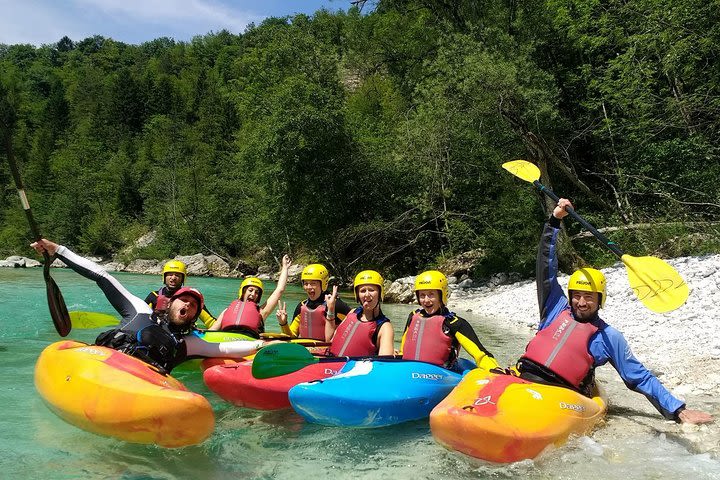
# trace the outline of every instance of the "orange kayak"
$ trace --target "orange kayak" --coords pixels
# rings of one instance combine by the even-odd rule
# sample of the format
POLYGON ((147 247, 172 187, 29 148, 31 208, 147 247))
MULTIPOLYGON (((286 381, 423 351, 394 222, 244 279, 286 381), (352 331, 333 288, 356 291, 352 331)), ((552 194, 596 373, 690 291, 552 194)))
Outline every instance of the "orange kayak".
POLYGON ((49 345, 41 354, 35 366, 35 386, 44 401, 53 412, 68 423, 91 432, 116 438, 134 443, 155 444, 165 447, 179 447, 201 443, 211 434, 214 428, 214 414, 208 401, 202 396, 189 391, 183 384, 171 376, 161 374, 153 367, 135 358, 105 347, 93 346, 73 341, 61 341, 49 345))
POLYGON ((604 416, 607 404, 600 394, 590 399, 570 389, 534 383, 509 375, 494 374, 480 369, 475 369, 467 374, 455 388, 430 414, 431 431, 436 441, 447 448, 459 451, 471 456, 493 462, 505 463, 534 458, 550 445, 560 445, 566 442, 570 434, 582 435, 590 431, 604 416))

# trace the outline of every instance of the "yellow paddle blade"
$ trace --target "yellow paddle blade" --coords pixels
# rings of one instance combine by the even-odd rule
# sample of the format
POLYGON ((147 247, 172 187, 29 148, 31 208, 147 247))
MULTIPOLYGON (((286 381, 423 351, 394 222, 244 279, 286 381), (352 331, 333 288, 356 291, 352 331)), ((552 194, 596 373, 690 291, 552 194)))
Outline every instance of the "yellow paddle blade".
POLYGON ((514 160, 503 164, 502 167, 514 175, 528 182, 532 183, 540 179, 540 170, 536 165, 524 160, 514 160))
POLYGON ((290 335, 284 333, 270 332, 263 332, 259 334, 260 338, 266 340, 291 340, 293 337, 290 335))
POLYGON ((635 294, 644 305, 651 310, 658 313, 665 313, 676 309, 685 303, 689 295, 689 287, 677 271, 665 261, 651 256, 635 257, 625 254, 621 258, 626 267, 629 283, 635 294))
POLYGON ((83 329, 87 329, 98 328, 117 325, 120 323, 118 318, 112 315, 97 312, 77 311, 70 311, 69 316, 72 324, 74 328, 83 329))

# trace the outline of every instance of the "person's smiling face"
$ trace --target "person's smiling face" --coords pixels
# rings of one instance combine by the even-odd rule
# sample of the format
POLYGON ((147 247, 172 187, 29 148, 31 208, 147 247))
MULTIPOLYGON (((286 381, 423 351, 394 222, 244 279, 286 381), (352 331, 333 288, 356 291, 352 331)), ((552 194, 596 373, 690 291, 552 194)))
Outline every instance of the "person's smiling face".
POLYGON ((574 317, 578 320, 587 320, 593 317, 599 309, 599 293, 597 292, 571 291, 571 306, 574 317))
POLYGON ((321 284, 320 280, 303 280, 302 286, 307 295, 310 300, 314 301, 318 299, 322 293, 321 284))
POLYGON ((439 290, 418 290, 417 292, 418 302, 423 308, 427 314, 431 315, 435 313, 441 309, 442 305, 440 294, 439 290))

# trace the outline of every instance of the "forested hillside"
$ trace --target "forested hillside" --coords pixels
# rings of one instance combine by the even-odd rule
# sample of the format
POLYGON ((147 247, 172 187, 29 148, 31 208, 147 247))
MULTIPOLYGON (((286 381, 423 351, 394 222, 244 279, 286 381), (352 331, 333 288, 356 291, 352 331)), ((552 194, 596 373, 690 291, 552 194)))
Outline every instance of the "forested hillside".
MULTIPOLYGON (((323 261, 344 275, 375 266, 390 276, 415 272, 469 250, 477 256, 476 276, 499 271, 532 272, 539 228, 547 207, 530 186, 501 169, 501 163, 521 157, 540 165, 543 183, 573 200, 578 210, 599 227, 622 227, 608 234, 632 254, 676 255, 720 250, 717 222, 720 212, 720 2, 716 0, 505 0, 501 1, 381 0, 371 7, 268 20, 237 36, 224 31, 200 35, 187 44, 163 37, 140 45, 127 45, 108 38, 62 39, 50 46, 0 45, 0 117, 3 136, 11 140, 35 214, 45 235, 90 254, 114 255, 148 231, 157 230, 157 241, 133 255, 158 258, 200 252, 261 262, 288 251, 299 259, 323 261)), ((28 253, 28 230, 2 150, 0 177, 0 254, 28 253)), ((563 257, 566 264, 581 258, 600 264, 613 260, 590 239, 575 238, 563 257)), ((568 221, 571 236, 580 230, 568 221)))

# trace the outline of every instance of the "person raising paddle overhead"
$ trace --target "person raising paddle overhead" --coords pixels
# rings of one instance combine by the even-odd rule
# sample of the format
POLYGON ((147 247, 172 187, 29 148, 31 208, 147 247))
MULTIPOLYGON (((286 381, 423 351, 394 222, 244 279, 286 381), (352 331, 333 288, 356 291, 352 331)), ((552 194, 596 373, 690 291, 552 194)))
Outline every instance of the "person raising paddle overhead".
POLYGON ((569 200, 560 198, 544 228, 538 250, 536 279, 539 305, 541 317, 537 333, 527 346, 516 367, 522 378, 539 383, 557 385, 577 390, 587 395, 594 387, 594 368, 610 362, 630 389, 643 394, 665 418, 687 423, 707 423, 713 421, 712 416, 704 412, 687 409, 684 402, 674 397, 644 365, 634 357, 623 334, 603 321, 599 315, 599 309, 604 306, 607 295, 604 275, 600 271, 590 268, 581 268, 569 278, 567 297, 557 281, 557 239, 561 220, 569 214, 566 208, 573 208, 569 200))
POLYGON ((96 340, 97 345, 109 347, 140 359, 169 373, 178 364, 191 357, 223 357, 240 358, 254 353, 267 343, 261 340, 253 341, 236 341, 217 343, 206 342, 193 333, 193 327, 204 304, 204 298, 198 290, 188 287, 179 288, 170 298, 164 310, 155 312, 140 298, 133 295, 116 279, 95 263, 74 253, 66 247, 58 245, 45 239, 41 239, 31 245, 38 253, 56 256, 70 268, 81 275, 96 282, 110 303, 120 315, 122 319, 118 328, 101 333, 96 340))

